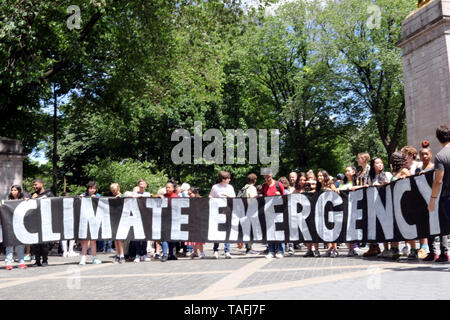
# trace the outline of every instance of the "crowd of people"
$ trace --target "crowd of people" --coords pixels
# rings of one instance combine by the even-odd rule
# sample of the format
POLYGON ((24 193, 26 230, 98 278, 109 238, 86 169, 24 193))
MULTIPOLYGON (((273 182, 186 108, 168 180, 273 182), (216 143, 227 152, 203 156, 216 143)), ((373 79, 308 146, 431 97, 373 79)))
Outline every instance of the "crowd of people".
MULTIPOLYGON (((208 196, 212 198, 229 197, 239 197, 254 198, 265 196, 286 195, 296 193, 313 193, 323 191, 340 192, 344 190, 354 190, 371 186, 382 186, 399 179, 433 170, 435 173, 428 210, 433 211, 440 191, 440 200, 450 224, 450 127, 441 125, 436 131, 436 135, 443 148, 432 161, 433 156, 428 141, 422 141, 422 147, 418 152, 413 146, 405 146, 399 151, 393 153, 389 160, 391 172, 385 169, 385 165, 380 157, 372 157, 367 153, 360 153, 357 157, 358 168, 349 165, 345 168, 345 172, 332 177, 326 170, 301 172, 291 172, 288 177, 282 177, 276 180, 271 173, 264 175, 264 184, 257 185, 257 175, 253 173, 248 175, 247 184, 241 188, 237 194, 231 183, 231 173, 224 171, 219 172, 217 182, 212 188, 208 196)), ((179 256, 204 259, 206 257, 204 249, 205 243, 191 242, 184 242, 109 240, 102 241, 86 240, 65 240, 58 243, 43 243, 29 246, 23 245, 5 248, 6 257, 5 261, 7 270, 11 270, 14 259, 14 248, 20 268, 27 269, 25 262, 35 260, 34 266, 47 266, 49 250, 57 250, 64 257, 72 257, 80 255, 80 265, 86 264, 86 255, 92 255, 92 264, 99 264, 103 262, 97 257, 97 252, 115 253, 114 262, 120 264, 130 260, 136 263, 154 260, 177 260, 179 256), (75 252, 76 248, 80 249, 81 253, 75 252)), ((356 256, 398 259, 402 254, 412 260, 448 262, 448 236, 440 236, 440 255, 436 247, 436 239, 433 237, 405 242, 401 251, 399 242, 384 242, 382 252, 378 243, 363 243, 351 242, 346 244, 348 251, 347 256, 356 256)), ((148 193, 146 180, 141 179, 133 190, 122 193, 118 182, 110 184, 110 192, 104 196, 117 197, 159 197, 163 198, 200 197, 199 190, 186 183, 180 185, 171 180, 154 195, 148 193)), ((252 249, 252 243, 245 243, 245 254, 263 254, 267 259, 282 258, 286 255, 294 255, 296 249, 301 248, 299 243, 282 243, 269 241, 265 251, 258 253, 252 249)), ((42 180, 36 179, 33 183, 34 192, 30 195, 17 185, 12 186, 8 199, 14 200, 46 198, 54 196, 51 191, 45 189, 42 180)), ((325 256, 333 258, 339 256, 339 249, 345 244, 325 243, 325 256)), ((306 249, 305 257, 320 257, 319 243, 305 243, 306 249)), ((95 182, 88 182, 86 192, 79 197, 100 197, 95 182)), ((224 258, 231 259, 230 243, 224 243, 224 258)), ((219 243, 213 243, 214 258, 219 259, 219 243)), ((239 249, 243 249, 243 244, 237 244, 239 249)))

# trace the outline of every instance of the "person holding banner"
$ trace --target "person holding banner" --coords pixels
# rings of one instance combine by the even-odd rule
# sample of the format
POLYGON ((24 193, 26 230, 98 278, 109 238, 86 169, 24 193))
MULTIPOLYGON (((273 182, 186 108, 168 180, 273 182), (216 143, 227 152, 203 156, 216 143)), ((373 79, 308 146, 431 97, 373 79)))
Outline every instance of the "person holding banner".
MULTIPOLYGON (((124 248, 124 241, 122 240, 115 240, 116 256, 114 260, 115 263, 119 263, 121 264, 125 263, 124 248)), ((114 198, 120 198, 125 196, 120 192, 120 185, 117 183, 112 183, 110 186, 110 190, 114 198)))
MULTIPOLYGON (((165 262, 168 260, 178 260, 178 259, 175 254, 175 250, 176 244, 175 242, 170 242, 164 241, 163 240, 162 245, 163 254, 161 258, 161 262, 165 262)), ((178 195, 175 190, 175 183, 169 180, 166 184, 166 192, 164 196, 164 197, 169 198, 168 201, 170 202, 172 197, 173 198, 178 198, 178 195)))
MULTIPOLYGON (((209 198, 232 198, 236 197, 236 195, 233 186, 230 185, 231 177, 231 173, 224 171, 220 171, 218 175, 217 183, 212 188, 210 192, 209 198)), ((225 259, 231 259, 232 257, 230 251, 230 243, 224 243, 224 249, 225 259)), ((219 243, 214 243, 213 249, 215 258, 219 260, 219 253, 218 251, 219 243)))
MULTIPOLYGON (((203 247, 205 243, 199 242, 186 242, 185 245, 187 246, 191 246, 193 247, 193 251, 190 256, 191 260, 197 257, 200 257, 200 259, 205 259, 206 255, 205 257, 204 249, 203 247), (197 255, 199 251, 200 255, 197 255)), ((196 188, 189 188, 188 190, 188 194, 189 198, 200 198, 199 190, 196 188)))
MULTIPOLYGON (((11 246, 6 247, 6 259, 5 257, 6 270, 13 270, 12 264, 13 260, 14 249, 16 249, 16 253, 19 261, 19 269, 27 269, 27 265, 25 264, 24 257, 25 245, 19 245, 15 247, 11 246)), ((17 185, 13 185, 10 190, 10 193, 7 200, 19 200, 24 199, 24 194, 21 187, 17 185)), ((1 230, 1 224, 0 227, 1 230)))
MULTIPOLYGON (((428 207, 430 214, 438 214, 438 212, 434 212, 436 207, 436 200, 439 196, 439 192, 441 189, 441 195, 439 201, 440 206, 442 207, 446 217, 447 224, 450 224, 450 128, 446 125, 442 125, 436 129, 436 136, 443 148, 435 157, 435 174, 433 182, 431 195, 428 207)), ((441 251, 439 256, 436 260, 436 262, 449 262, 448 251, 448 236, 440 236, 441 251)), ((425 258, 424 261, 433 261, 436 255, 434 237, 428 239, 430 250, 429 258, 425 258)))
MULTIPOLYGON (((285 195, 285 189, 283 184, 273 179, 273 175, 270 173, 264 175, 265 182, 262 187, 262 196, 266 197, 269 196, 279 196, 285 195)), ((268 254, 264 257, 271 259, 275 257, 280 259, 284 257, 284 252, 285 248, 284 243, 280 243, 272 242, 268 241, 268 254)))
MULTIPOLYGON (((97 258, 97 241, 95 240, 80 240, 81 245, 82 247, 81 258, 79 264, 81 265, 85 265, 86 263, 86 257, 89 245, 91 249, 91 253, 93 257, 92 264, 100 264, 103 262, 97 258)), ((97 193, 97 186, 95 182, 94 181, 90 181, 87 185, 87 189, 86 193, 79 195, 81 197, 100 197, 100 194, 97 193)))
MULTIPOLYGON (((314 170, 310 170, 306 173, 306 177, 307 181, 305 181, 305 192, 308 193, 315 193, 316 191, 316 187, 317 183, 316 181, 316 177, 313 171, 314 170)), ((306 243, 307 251, 304 257, 320 257, 319 244, 317 243, 306 243), (315 249, 313 253, 312 249, 313 245, 315 249)))
MULTIPOLYGON (((35 264, 32 266, 48 266, 48 243, 41 243, 30 246, 32 251, 35 256, 35 264), (41 261, 41 256, 42 258, 42 264, 41 261)), ((35 192, 31 195, 32 199, 43 199, 51 197, 54 197, 53 193, 49 190, 45 190, 42 179, 35 179, 33 182, 33 187, 35 192)))

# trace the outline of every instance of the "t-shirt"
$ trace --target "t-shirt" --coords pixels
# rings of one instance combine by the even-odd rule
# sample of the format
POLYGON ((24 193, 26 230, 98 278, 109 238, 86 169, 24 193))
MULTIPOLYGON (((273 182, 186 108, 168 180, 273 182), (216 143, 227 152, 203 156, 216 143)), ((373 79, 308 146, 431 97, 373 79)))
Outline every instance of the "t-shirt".
POLYGON ((227 197, 236 197, 236 195, 234 189, 231 185, 228 184, 224 186, 220 184, 217 184, 213 186, 210 192, 210 197, 216 198, 227 197))
MULTIPOLYGON (((37 198, 41 198, 45 196, 48 197, 54 197, 54 194, 49 190, 44 190, 44 192, 40 194, 37 195, 37 198)), ((35 192, 30 196, 32 196, 37 193, 35 192)))
POLYGON ((413 163, 409 170, 410 171, 410 175, 415 175, 416 173, 417 168, 422 167, 423 163, 421 162, 413 161, 413 163))
POLYGON ((245 197, 250 198, 254 198, 258 196, 258 193, 256 187, 254 185, 250 185, 248 184, 244 187, 245 193, 245 197))
POLYGON ((443 183, 442 192, 442 196, 449 196, 450 194, 450 146, 448 146, 444 148, 435 156, 435 169, 444 171, 443 183))
POLYGON ((344 183, 343 181, 339 184, 338 189, 341 190, 348 190, 353 187, 353 183, 354 182, 350 181, 346 183, 344 183))
POLYGON ((178 194, 174 192, 170 194, 170 195, 166 193, 164 196, 167 198, 178 198, 178 194))
POLYGON ((275 196, 277 191, 278 191, 277 188, 276 184, 278 183, 279 189, 281 191, 279 191, 281 195, 285 195, 285 190, 283 184, 279 183, 280 182, 276 182, 271 186, 269 186, 266 182, 264 185, 263 191, 263 196, 275 196))

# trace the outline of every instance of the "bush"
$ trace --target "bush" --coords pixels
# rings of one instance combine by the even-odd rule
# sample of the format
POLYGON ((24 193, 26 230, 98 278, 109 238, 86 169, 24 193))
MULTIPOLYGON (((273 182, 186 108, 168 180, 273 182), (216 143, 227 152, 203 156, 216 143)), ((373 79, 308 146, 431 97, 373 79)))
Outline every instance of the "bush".
POLYGON ((83 168, 87 175, 92 180, 97 183, 99 191, 101 194, 109 191, 110 184, 115 182, 120 184, 122 193, 126 191, 132 191, 139 179, 145 179, 148 185, 147 190, 152 193, 157 193, 158 189, 165 186, 168 179, 164 172, 155 170, 153 165, 148 162, 142 162, 131 159, 125 159, 119 162, 117 161, 110 161, 108 158, 93 165, 88 165, 83 168))

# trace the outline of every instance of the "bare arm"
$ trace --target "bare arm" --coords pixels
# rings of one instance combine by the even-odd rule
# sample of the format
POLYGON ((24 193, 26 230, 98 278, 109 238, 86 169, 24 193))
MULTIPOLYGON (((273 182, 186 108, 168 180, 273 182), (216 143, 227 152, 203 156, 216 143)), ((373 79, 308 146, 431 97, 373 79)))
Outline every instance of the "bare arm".
POLYGON ((431 196, 428 208, 429 212, 431 212, 435 210, 435 203, 443 182, 444 172, 443 170, 435 170, 435 174, 432 186, 432 189, 431 196))

